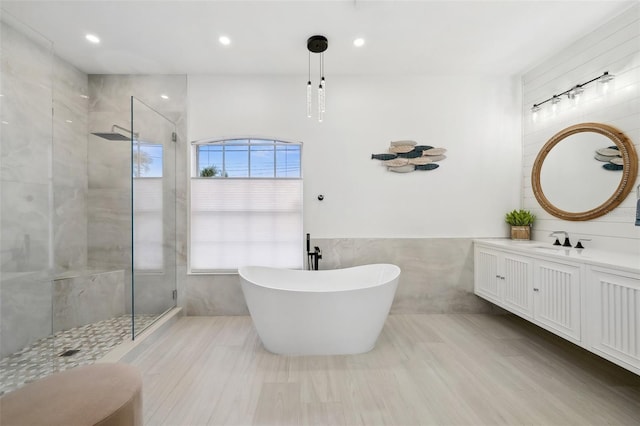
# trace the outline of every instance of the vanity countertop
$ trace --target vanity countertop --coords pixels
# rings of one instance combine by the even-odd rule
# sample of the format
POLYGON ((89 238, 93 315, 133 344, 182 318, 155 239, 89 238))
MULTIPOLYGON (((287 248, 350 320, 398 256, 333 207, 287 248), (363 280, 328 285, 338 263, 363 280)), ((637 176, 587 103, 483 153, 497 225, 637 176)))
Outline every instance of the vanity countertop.
POLYGON ((609 251, 589 248, 579 249, 559 246, 555 246, 548 242, 532 241, 520 241, 508 239, 497 239, 475 239, 474 242, 500 249, 507 249, 528 254, 533 254, 553 260, 562 261, 562 260, 573 261, 608 268, 612 268, 638 274, 640 271, 640 256, 636 254, 609 251))

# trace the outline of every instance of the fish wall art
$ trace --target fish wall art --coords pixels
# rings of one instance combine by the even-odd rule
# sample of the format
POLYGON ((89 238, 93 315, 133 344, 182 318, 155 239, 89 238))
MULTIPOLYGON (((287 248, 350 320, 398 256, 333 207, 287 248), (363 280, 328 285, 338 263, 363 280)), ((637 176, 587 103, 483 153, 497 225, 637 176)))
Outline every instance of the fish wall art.
POLYGON ((372 154, 371 159, 379 160, 389 171, 397 173, 405 173, 417 171, 422 171, 435 170, 440 166, 436 163, 445 159, 446 148, 438 148, 428 145, 418 145, 416 141, 408 140, 390 141, 390 146, 387 153, 372 154))

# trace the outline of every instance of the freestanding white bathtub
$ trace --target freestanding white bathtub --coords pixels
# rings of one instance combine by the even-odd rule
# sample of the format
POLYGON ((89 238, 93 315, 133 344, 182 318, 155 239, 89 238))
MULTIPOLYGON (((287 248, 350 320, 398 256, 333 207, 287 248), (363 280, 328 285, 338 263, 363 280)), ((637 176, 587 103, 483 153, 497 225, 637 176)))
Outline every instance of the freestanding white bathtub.
POLYGON ((265 348, 272 353, 295 355, 328 355, 364 353, 373 349, 392 304, 400 275, 400 267, 390 264, 373 264, 343 269, 315 271, 281 269, 252 266, 239 268, 242 288, 253 322, 265 348))

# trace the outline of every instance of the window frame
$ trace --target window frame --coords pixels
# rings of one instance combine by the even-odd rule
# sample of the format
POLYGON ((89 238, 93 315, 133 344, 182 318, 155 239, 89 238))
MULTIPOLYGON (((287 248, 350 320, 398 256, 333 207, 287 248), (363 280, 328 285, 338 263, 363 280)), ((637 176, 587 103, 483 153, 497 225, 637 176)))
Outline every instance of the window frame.
POLYGON ((303 179, 303 169, 302 165, 303 147, 303 142, 286 141, 281 139, 269 138, 245 137, 242 138, 208 139, 191 142, 191 151, 192 165, 190 178, 240 179, 303 179), (223 163, 221 166, 221 176, 206 177, 200 177, 199 172, 200 151, 199 147, 208 145, 218 145, 222 146, 222 157, 223 163), (278 164, 277 160, 278 146, 287 146, 288 144, 298 146, 300 155, 299 176, 295 177, 277 177, 277 168, 278 164), (273 176, 269 177, 251 176, 251 146, 273 146, 273 176), (229 176, 226 167, 226 146, 247 146, 247 176, 229 176), (243 144, 226 144, 231 141, 246 141, 249 143, 243 144), (251 141, 260 141, 256 143, 251 143, 251 141), (227 172, 227 176, 223 175, 227 172))

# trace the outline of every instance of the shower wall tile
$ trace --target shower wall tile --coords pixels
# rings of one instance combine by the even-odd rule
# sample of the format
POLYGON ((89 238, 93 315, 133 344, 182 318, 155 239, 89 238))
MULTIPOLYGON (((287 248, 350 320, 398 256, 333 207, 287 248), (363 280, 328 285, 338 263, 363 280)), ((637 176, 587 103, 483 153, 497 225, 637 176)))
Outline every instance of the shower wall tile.
MULTIPOLYGON (((155 76, 145 75, 89 75, 89 132, 110 131, 113 124, 138 132, 142 140, 156 138, 163 127, 151 123, 159 117, 149 114, 135 101, 137 106, 133 126, 131 122, 131 96, 135 96, 140 101, 176 123, 177 141, 174 152, 164 158, 176 162, 177 188, 167 183, 164 200, 164 224, 163 234, 165 242, 165 276, 173 276, 172 280, 160 280, 159 287, 153 287, 150 276, 136 274, 136 293, 138 309, 151 310, 163 308, 175 285, 182 289, 186 280, 186 272, 179 273, 176 284, 173 262, 177 262, 177 270, 186 271, 186 249, 186 171, 188 167, 186 153, 186 75, 155 76), (160 99, 161 94, 169 95, 169 100, 160 99), (174 222, 177 229, 173 232, 174 222)), ((126 203, 119 191, 128 195, 131 187, 130 164, 130 144, 126 142, 108 141, 89 134, 88 148, 89 186, 89 263, 95 267, 115 267, 119 264, 124 271, 127 284, 131 273, 131 251, 130 234, 125 237, 117 228, 129 224, 126 228, 130 233, 130 200, 126 203), (109 232, 113 232, 112 236, 104 236, 109 232), (112 250, 119 250, 119 254, 114 254, 112 250)), ((178 302, 184 299, 179 293, 178 302)))
POLYGON ((3 19, 0 31, 2 46, 2 52, 3 60, 7 61, 3 66, 3 71, 10 71, 17 75, 24 75, 24 80, 38 81, 41 76, 46 75, 51 72, 52 65, 51 60, 53 49, 51 42, 47 40, 40 35, 30 30, 25 26, 19 28, 3 19))
POLYGON ((70 187, 83 188, 86 192, 87 182, 87 143, 88 121, 88 99, 84 97, 88 90, 88 76, 60 59, 56 57, 54 77, 54 129, 53 158, 54 184, 70 187))
POLYGON ((28 35, 3 21, 0 27, 2 66, 0 75, 2 90, 1 126, 2 154, 0 158, 0 180, 47 184, 50 177, 52 123, 51 118, 52 96, 52 44, 32 33, 28 35))
MULTIPOLYGON (((130 269, 131 255, 131 195, 127 189, 92 188, 89 193, 88 202, 88 259, 92 268, 105 269, 106 265, 114 266, 124 262, 130 269)), ((117 267, 113 269, 124 269, 117 267)))
POLYGON ((86 188, 60 186, 54 187, 54 206, 55 210, 53 234, 54 242, 54 254, 56 270, 56 275, 71 270, 80 271, 86 269, 87 261, 87 215, 86 188))
MULTIPOLYGON (((398 265, 402 271, 398 287, 391 310, 393 314, 434 313, 477 313, 494 311, 491 305, 473 294, 473 252, 471 239, 406 239, 315 239, 311 242, 322 249, 323 258, 320 262, 320 269, 335 269, 375 263, 392 263, 398 265)), ((238 275, 190 275, 187 283, 185 304, 187 315, 244 315, 247 311, 238 275)))
MULTIPOLYGON (((187 219, 189 215, 187 196, 189 192, 190 164, 190 145, 186 138, 187 118, 187 114, 175 114, 169 117, 174 117, 176 123, 178 138, 176 149, 176 225, 176 263, 178 271, 177 278, 178 300, 178 306, 185 307, 186 297, 186 290, 189 277, 186 272, 187 267, 188 224, 187 219)), ((185 86, 185 98, 186 96, 186 84, 185 86)))
POLYGON ((60 106, 56 108, 56 114, 61 114, 54 119, 53 138, 53 173, 54 185, 59 186, 78 188, 83 189, 86 193, 87 185, 87 148, 86 121, 83 125, 79 117, 74 120, 63 118, 71 115, 63 113, 66 108, 60 106), (66 120, 74 121, 68 124, 66 120))
POLYGON ((15 28, 3 19, 0 23, 0 85, 3 95, 0 99, 0 197, 0 357, 18 350, 51 333, 51 284, 49 280, 51 252, 50 247, 51 216, 52 94, 52 44, 25 27, 15 28))
POLYGON ((157 314, 165 311, 174 306, 173 295, 173 291, 175 288, 175 278, 176 280, 175 270, 170 269, 158 273, 152 274, 136 273, 134 277, 135 299, 136 314, 157 314))
POLYGON ((129 193, 131 186, 131 146, 130 142, 124 141, 112 141, 100 138, 94 135, 90 135, 88 145, 88 187, 90 192, 95 189, 112 188, 118 188, 129 193))
POLYGON ((29 273, 8 273, 3 271, 0 287, 0 310, 2 317, 0 324, 0 358, 15 352, 46 336, 50 335, 52 330, 52 290, 51 281, 41 279, 43 274, 29 273))
POLYGON ((184 304, 187 316, 236 315, 249 315, 248 309, 241 289, 239 275, 191 275, 188 280, 184 304))
POLYGON ((85 270, 87 263, 87 146, 88 100, 86 96, 88 88, 88 76, 59 58, 55 58, 54 66, 53 171, 53 245, 56 274, 71 270, 85 270))
POLYGON ((90 103, 90 110, 94 112, 120 112, 130 114, 130 97, 135 96, 152 108, 167 116, 170 111, 182 115, 186 114, 186 75, 91 75, 89 83, 91 96, 90 103), (160 94, 168 95, 169 99, 161 99, 160 94))
POLYGON ((125 314, 124 271, 120 270, 91 274, 84 274, 74 277, 58 279, 53 282, 53 332, 66 330, 88 324, 120 316, 125 314))
POLYGON ((4 73, 5 68, 3 63, 2 88, 3 92, 2 103, 2 118, 1 131, 2 149, 0 179, 4 181, 39 183, 48 183, 51 171, 51 149, 52 127, 51 115, 52 97, 51 82, 43 78, 41 82, 35 82, 25 81, 19 76, 4 73))
POLYGON ((25 183, 6 181, 2 183, 2 203, 0 207, 0 226, 2 233, 0 256, 0 267, 3 274, 7 272, 23 272, 45 270, 49 268, 49 260, 50 220, 49 216, 50 193, 49 184, 25 183))

